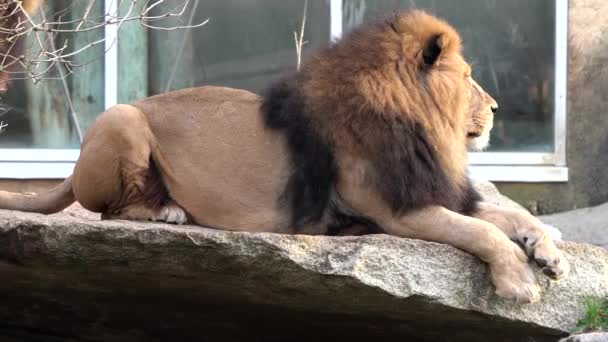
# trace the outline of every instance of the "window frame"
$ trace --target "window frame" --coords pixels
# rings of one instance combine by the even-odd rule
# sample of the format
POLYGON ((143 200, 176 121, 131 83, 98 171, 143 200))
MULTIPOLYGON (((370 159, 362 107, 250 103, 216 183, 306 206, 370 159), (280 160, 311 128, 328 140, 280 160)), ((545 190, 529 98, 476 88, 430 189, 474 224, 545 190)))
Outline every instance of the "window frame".
MULTIPOLYGON (((568 182, 568 169, 566 165, 567 70, 568 54, 568 0, 555 0, 556 4, 555 49, 555 87, 554 96, 555 106, 554 129, 554 151, 550 153, 528 152, 481 152, 469 153, 470 175, 474 178, 493 181, 516 182, 568 182)), ((79 149, 0 149, 0 179, 61 179, 70 175, 79 155, 79 149)), ((106 53, 104 60, 105 73, 104 99, 105 109, 117 104, 118 94, 118 51, 116 40, 118 34, 116 25, 107 25, 105 29, 106 39, 105 43, 106 53)), ((330 39, 334 41, 342 36, 342 10, 343 0, 330 0, 330 39)), ((116 13, 118 3, 114 0, 105 0, 105 13, 116 13)))
POLYGON ((478 178, 494 181, 519 182, 568 182, 568 169, 566 163, 567 113, 567 83, 568 77, 567 73, 568 57, 568 0, 554 0, 556 4, 555 23, 555 77, 554 102, 555 106, 554 121, 554 151, 550 153, 526 152, 478 152, 469 154, 471 175, 478 178))

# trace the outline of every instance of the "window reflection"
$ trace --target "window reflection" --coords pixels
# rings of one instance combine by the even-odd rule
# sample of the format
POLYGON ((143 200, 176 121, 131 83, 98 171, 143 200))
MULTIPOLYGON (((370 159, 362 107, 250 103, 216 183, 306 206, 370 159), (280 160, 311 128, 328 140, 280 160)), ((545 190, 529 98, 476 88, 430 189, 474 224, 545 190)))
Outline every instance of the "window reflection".
MULTIPOLYGON (((259 93, 274 79, 287 70, 294 70, 296 63, 295 46, 293 32, 300 30, 304 1, 294 0, 255 0, 248 1, 232 0, 199 1, 193 20, 198 22, 210 17, 209 23, 202 28, 186 33, 182 31, 149 31, 149 80, 149 92, 153 94, 186 87, 205 85, 219 85, 247 89, 259 93)), ((327 1, 308 1, 307 18, 304 39, 303 60, 311 53, 329 42, 329 7, 327 1)), ((157 10, 162 14, 163 10, 160 6, 157 10)))
POLYGON ((464 1, 442 0, 343 0, 343 20, 345 32, 366 21, 375 20, 394 10, 414 8, 425 9, 444 18, 458 30, 463 38, 464 54, 473 65, 474 77, 499 102, 500 110, 495 119, 490 151, 552 152, 553 148, 555 29, 555 0, 470 0, 464 1))

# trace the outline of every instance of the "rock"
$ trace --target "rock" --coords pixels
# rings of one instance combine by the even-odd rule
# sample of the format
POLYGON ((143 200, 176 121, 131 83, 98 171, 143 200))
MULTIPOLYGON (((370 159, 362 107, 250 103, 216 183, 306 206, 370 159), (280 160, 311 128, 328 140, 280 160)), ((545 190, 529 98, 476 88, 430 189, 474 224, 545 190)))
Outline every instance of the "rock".
POLYGON ((488 181, 477 180, 473 179, 472 182, 475 189, 479 192, 483 199, 483 200, 497 205, 521 209, 525 209, 521 205, 507 197, 501 194, 497 188, 494 184, 488 181))
POLYGON ((540 218, 543 222, 557 227, 562 233, 565 240, 588 243, 596 245, 604 248, 608 248, 608 234, 604 233, 608 231, 608 203, 594 207, 574 210, 551 215, 541 216, 540 218))
POLYGON ((595 333, 590 333, 573 335, 563 339, 559 341, 561 342, 607 342, 608 340, 608 333, 604 332, 597 332, 595 333))
POLYGON ((538 272, 543 298, 538 304, 519 306, 496 297, 485 265, 473 256, 447 245, 380 235, 357 237, 322 237, 263 233, 257 234, 220 231, 200 227, 119 221, 99 221, 96 216, 71 208, 68 212, 48 216, 0 210, 0 335, 15 340, 68 341, 85 339, 89 341, 161 341, 172 340, 239 341, 331 340, 368 341, 555 341, 567 335, 584 313, 585 297, 608 297, 608 251, 584 244, 559 243, 573 267, 570 277, 558 283, 550 281, 538 272))

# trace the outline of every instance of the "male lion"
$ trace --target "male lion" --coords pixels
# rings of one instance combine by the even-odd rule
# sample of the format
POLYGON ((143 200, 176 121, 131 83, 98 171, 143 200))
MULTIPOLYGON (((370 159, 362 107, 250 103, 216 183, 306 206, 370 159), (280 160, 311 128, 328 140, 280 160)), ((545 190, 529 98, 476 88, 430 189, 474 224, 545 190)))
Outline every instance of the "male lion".
POLYGON ((217 87, 191 88, 154 96, 130 105, 116 105, 100 115, 87 132, 73 175, 56 188, 38 195, 0 192, 0 207, 49 214, 61 210, 76 200, 89 210, 102 213, 104 219, 152 220, 179 223, 189 222, 209 227, 235 231, 322 234, 355 225, 398 236, 446 243, 474 254, 489 264, 497 295, 524 303, 539 300, 539 290, 526 255, 513 240, 518 241, 549 277, 556 279, 568 274, 568 263, 543 229, 541 222, 525 211, 501 208, 481 201, 466 175, 466 147, 483 148, 487 142, 497 104, 471 77, 471 70, 461 55, 461 41, 455 30, 443 21, 420 11, 397 14, 382 22, 357 30, 315 56, 298 71, 277 81, 262 98, 247 91, 217 87))

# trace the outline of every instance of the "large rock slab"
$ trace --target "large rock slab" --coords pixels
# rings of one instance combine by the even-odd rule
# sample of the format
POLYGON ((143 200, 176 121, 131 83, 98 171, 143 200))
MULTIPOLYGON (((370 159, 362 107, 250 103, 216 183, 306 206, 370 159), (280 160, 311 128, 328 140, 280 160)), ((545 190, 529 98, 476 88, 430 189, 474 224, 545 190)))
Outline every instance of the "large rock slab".
POLYGON ((561 340, 559 341, 562 342, 604 342, 608 341, 608 333, 604 332, 594 332, 592 333, 586 333, 574 335, 568 337, 561 340))
POLYGON ((485 265, 473 256, 447 245, 381 235, 358 237, 324 237, 224 232, 200 227, 118 221, 102 221, 82 210, 72 209, 66 213, 47 216, 0 210, 0 335, 9 341, 67 341, 85 339, 92 341, 163 341, 197 340, 210 341, 361 340, 450 341, 555 341, 566 335, 583 315, 585 297, 608 297, 608 251, 593 246, 571 243, 560 243, 572 266, 572 276, 558 283, 549 281, 538 272, 543 298, 538 304, 519 306, 496 297, 485 265))
POLYGON ((515 208, 520 209, 525 209, 521 205, 504 195, 500 193, 497 187, 492 183, 488 181, 472 179, 473 186, 476 190, 482 197, 484 201, 492 203, 499 206, 515 208))
POLYGON ((603 247, 608 249, 608 221, 608 202, 599 206, 574 210, 540 217, 543 222, 556 227, 562 232, 563 239, 571 241, 588 243, 603 247))

